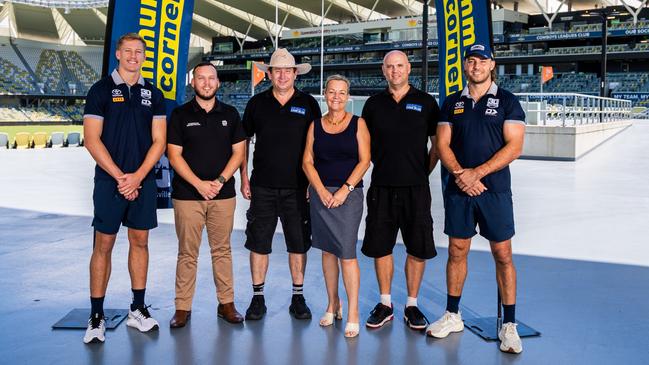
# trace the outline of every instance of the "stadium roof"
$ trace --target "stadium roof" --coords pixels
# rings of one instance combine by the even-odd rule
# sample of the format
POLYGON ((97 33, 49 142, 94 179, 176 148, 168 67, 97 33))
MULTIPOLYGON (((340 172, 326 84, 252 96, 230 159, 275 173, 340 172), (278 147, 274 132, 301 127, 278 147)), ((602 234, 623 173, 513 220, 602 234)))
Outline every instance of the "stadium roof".
MULTIPOLYGON (((193 19, 192 40, 193 45, 209 46, 212 37, 226 35, 248 40, 257 40, 275 36, 283 30, 321 25, 322 4, 319 0, 196 0, 193 19)), ((0 26, 8 36, 68 44, 79 44, 98 45, 103 44, 104 28, 96 25, 106 23, 108 0, 0 0, 0 26)), ((331 24, 420 15, 423 10, 423 0, 324 0, 324 24, 331 24)), ((574 10, 625 4, 634 8, 643 5, 644 1, 633 0, 495 0, 496 5, 530 14, 551 13, 560 9, 565 12, 569 7, 574 10)), ((430 14, 435 14, 432 6, 430 14)))

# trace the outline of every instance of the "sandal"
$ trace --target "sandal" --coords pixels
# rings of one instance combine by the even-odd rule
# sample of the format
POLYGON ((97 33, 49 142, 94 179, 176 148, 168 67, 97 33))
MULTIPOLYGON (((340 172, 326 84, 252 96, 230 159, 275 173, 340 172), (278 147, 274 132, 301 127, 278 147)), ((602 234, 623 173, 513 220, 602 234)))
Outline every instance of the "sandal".
POLYGON ((359 335, 359 323, 352 323, 348 322, 345 327, 345 331, 344 336, 347 338, 353 338, 359 335))
POLYGON ((339 302, 339 307, 335 314, 330 312, 325 312, 324 314, 320 319, 319 324, 324 327, 332 325, 334 322, 334 320, 342 320, 343 316, 342 302, 339 302))

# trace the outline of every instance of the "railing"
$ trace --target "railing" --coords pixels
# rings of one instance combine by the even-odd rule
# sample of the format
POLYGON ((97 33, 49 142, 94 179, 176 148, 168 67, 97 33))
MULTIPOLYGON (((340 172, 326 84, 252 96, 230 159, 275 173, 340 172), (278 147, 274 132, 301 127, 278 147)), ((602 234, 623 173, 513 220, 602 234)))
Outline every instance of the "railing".
MULTIPOLYGON (((562 126, 571 126, 625 120, 632 119, 632 101, 572 93, 516 93, 526 114, 526 121, 528 125, 562 126)), ((345 109, 357 115, 361 115, 367 96, 351 96, 345 109)), ((328 109, 322 96, 314 95, 324 113, 328 109)), ((438 93, 431 93, 438 100, 438 93)))

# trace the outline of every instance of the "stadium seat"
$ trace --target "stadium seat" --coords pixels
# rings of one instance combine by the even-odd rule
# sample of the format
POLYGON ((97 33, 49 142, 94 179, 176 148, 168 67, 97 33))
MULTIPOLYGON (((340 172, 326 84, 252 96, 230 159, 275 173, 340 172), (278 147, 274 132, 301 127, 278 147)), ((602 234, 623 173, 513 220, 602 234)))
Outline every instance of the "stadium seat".
POLYGON ((67 138, 66 146, 69 147, 77 147, 81 145, 81 137, 79 132, 69 132, 67 138))
POLYGON ((32 144, 32 148, 44 148, 48 147, 49 142, 48 139, 48 134, 45 132, 35 132, 33 136, 32 144))
POLYGON ((9 148, 9 138, 7 133, 1 133, 0 131, 0 149, 5 149, 9 148))
POLYGON ((13 147, 19 149, 27 149, 31 147, 32 137, 30 133, 24 132, 19 132, 15 134, 13 147))
POLYGON ((54 148, 59 147, 63 147, 64 145, 64 132, 52 132, 50 140, 49 147, 53 147, 54 148))

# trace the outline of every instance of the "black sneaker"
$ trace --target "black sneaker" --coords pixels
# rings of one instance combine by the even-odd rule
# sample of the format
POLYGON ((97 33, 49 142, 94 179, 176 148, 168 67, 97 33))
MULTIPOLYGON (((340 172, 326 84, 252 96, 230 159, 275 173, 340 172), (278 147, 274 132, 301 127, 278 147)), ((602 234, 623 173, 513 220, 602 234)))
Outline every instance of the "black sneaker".
POLYGON ((259 320, 263 318, 267 311, 267 309, 265 305, 265 301, 264 296, 260 295, 253 295, 251 302, 246 312, 245 319, 248 320, 259 320))
POLYGON ((372 328, 378 328, 383 326, 387 322, 393 319, 393 310, 392 305, 389 307, 379 302, 370 313, 370 315, 366 322, 366 326, 372 328))
POLYGON ((417 330, 421 330, 425 329, 429 322, 423 313, 419 310, 417 306, 407 306, 404 311, 404 320, 408 326, 412 329, 417 330))
POLYGON ((303 295, 293 295, 289 309, 289 313, 297 319, 311 319, 312 315, 309 308, 306 304, 305 299, 303 295))

